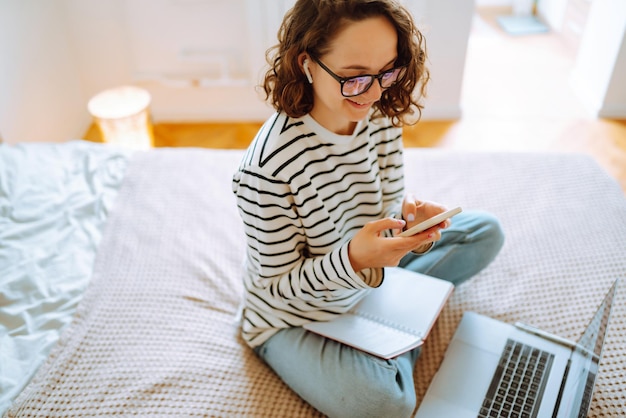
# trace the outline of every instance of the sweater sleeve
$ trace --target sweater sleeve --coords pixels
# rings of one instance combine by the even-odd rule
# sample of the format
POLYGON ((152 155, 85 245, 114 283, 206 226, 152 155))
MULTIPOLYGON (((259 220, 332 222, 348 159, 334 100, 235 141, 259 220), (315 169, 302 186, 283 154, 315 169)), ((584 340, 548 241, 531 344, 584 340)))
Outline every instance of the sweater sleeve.
MULTIPOLYGON (((402 204, 405 192, 404 181, 404 168, 402 138, 402 130, 399 128, 389 128, 388 140, 380 142, 378 151, 383 193, 383 217, 390 217, 398 219, 402 219, 402 204)), ((387 233, 391 236, 391 230, 387 233)))
POLYGON ((327 252, 318 255, 312 254, 307 241, 307 226, 303 224, 303 218, 300 214, 290 184, 265 173, 257 167, 242 167, 233 178, 233 189, 244 225, 248 249, 247 267, 254 282, 254 286, 282 301, 298 305, 297 309, 303 311, 317 311, 326 302, 345 297, 346 290, 362 289, 379 285, 382 280, 382 270, 376 269, 367 270, 357 273, 352 269, 348 255, 348 241, 338 243, 327 252))

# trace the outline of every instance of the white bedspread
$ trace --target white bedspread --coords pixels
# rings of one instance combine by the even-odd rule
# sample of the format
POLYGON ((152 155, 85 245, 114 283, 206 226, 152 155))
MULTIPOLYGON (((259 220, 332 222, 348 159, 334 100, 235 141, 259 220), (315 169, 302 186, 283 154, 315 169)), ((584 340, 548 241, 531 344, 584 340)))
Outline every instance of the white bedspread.
POLYGON ((35 144, 12 146, 0 145, 0 415, 7 408, 11 400, 24 386, 43 362, 65 328, 70 322, 90 278, 95 254, 102 235, 102 229, 125 171, 129 153, 103 145, 77 141, 67 144, 35 144))

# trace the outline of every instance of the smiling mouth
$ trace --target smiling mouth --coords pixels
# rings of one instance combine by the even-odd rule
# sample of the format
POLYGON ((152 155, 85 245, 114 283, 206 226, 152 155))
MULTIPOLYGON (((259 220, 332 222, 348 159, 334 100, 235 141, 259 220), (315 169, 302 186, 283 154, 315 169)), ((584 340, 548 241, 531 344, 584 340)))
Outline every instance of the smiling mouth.
POLYGON ((360 103, 356 101, 348 99, 348 101, 352 103, 354 105, 358 107, 366 107, 370 106, 370 103, 360 103))

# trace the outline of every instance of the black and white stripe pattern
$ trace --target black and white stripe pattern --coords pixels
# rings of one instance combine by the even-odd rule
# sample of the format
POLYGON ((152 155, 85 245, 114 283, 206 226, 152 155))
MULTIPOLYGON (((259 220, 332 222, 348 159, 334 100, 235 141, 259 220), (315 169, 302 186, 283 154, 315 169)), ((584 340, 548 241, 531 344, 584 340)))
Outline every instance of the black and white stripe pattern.
POLYGON ((404 191, 402 155, 401 129, 393 127, 387 119, 366 120, 359 123, 352 136, 341 136, 324 129, 308 115, 295 120, 279 112, 266 122, 249 148, 233 178, 233 187, 247 238, 247 266, 244 281, 246 291, 242 325, 244 338, 253 347, 261 344, 280 328, 300 326, 307 322, 330 319, 334 315, 349 310, 364 294, 364 290, 381 284, 383 276, 382 269, 372 269, 354 273, 348 257, 348 241, 367 222, 389 216, 399 211, 404 191))

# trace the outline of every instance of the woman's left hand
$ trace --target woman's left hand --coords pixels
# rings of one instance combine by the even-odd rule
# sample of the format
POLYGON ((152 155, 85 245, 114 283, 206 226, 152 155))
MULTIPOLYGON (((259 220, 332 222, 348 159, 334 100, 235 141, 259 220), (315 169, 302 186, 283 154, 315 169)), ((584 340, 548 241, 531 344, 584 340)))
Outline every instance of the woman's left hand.
MULTIPOLYGON (((402 215, 406 223, 405 230, 427 219, 437 215, 448 210, 445 206, 429 201, 419 201, 411 194, 407 194, 404 199, 402 207, 402 215)), ((417 248, 413 251, 420 252, 431 245, 431 243, 438 241, 441 237, 441 229, 445 229, 450 225, 451 221, 448 219, 424 231, 423 233, 428 233, 428 243, 417 248)))

